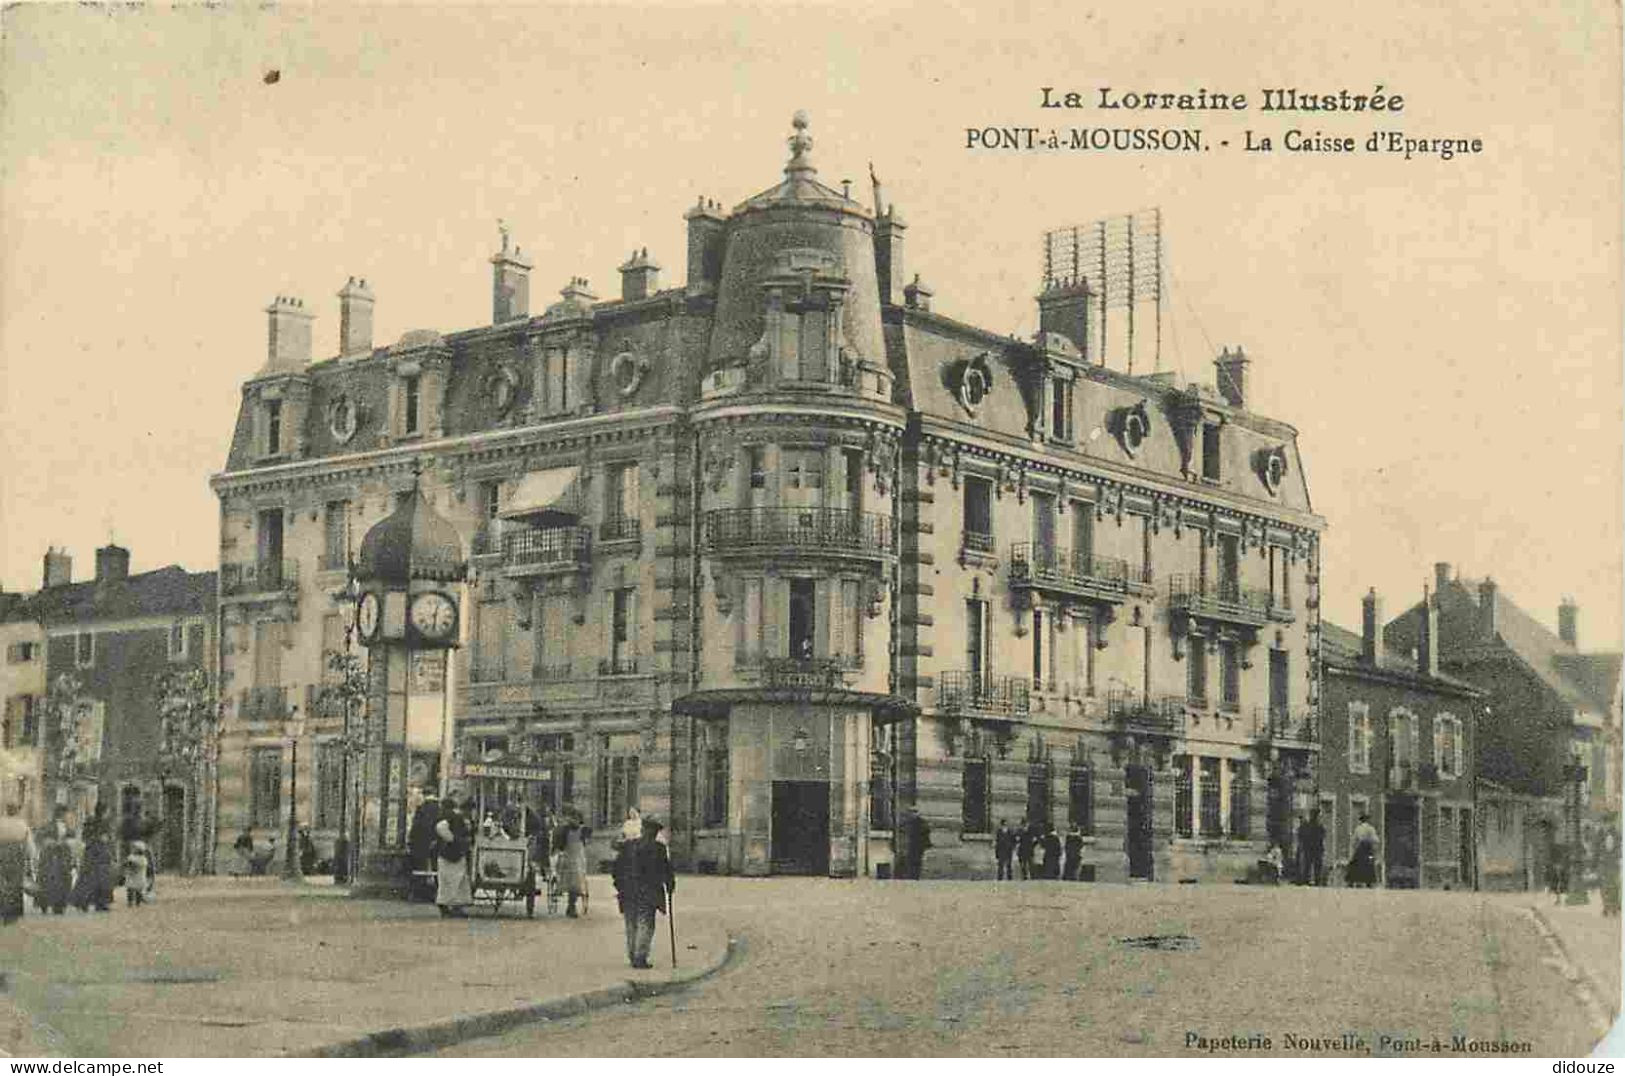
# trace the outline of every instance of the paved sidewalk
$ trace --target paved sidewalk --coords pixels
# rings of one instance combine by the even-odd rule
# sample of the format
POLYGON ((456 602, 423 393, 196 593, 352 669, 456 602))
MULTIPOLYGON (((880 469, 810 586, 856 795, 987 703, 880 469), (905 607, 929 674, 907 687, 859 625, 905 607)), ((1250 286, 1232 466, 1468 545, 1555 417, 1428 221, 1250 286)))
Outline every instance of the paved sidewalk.
MULTIPOLYGON (((496 920, 486 907, 463 919, 442 919, 433 905, 352 899, 328 883, 283 883, 273 879, 159 879, 159 900, 138 910, 120 906, 105 914, 30 915, 0 933, 0 964, 7 992, 0 996, 0 1049, 16 1056, 230 1056, 302 1053, 329 1048, 381 1031, 430 1025, 618 987, 673 980, 664 917, 654 971, 634 972, 625 962, 623 927, 607 876, 591 879, 594 904, 588 918, 524 917, 522 905, 508 904, 496 920)), ((727 951, 727 935, 718 913, 681 909, 678 976, 684 978, 720 962, 727 951)))

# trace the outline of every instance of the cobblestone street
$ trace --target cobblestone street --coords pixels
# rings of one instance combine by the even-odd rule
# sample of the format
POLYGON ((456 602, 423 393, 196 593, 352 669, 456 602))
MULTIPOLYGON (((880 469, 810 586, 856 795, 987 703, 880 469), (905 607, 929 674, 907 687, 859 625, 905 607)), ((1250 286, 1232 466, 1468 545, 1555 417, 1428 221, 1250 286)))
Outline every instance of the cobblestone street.
POLYGON ((746 1055, 1163 1054, 1188 1052, 1186 1036, 1268 1035, 1271 1053, 1337 1053, 1344 1032, 1355 1034, 1376 1054, 1401 1052, 1379 1038, 1449 1041, 1452 1035, 1530 1043, 1533 1056, 1585 1054, 1599 1037, 1570 995, 1520 900, 1463 893, 1147 886, 957 883, 867 884, 827 880, 696 880, 682 895, 687 906, 716 910, 746 942, 743 958, 719 977, 675 996, 459 1045, 447 1055, 746 1055), (1159 935, 1168 949, 1137 948, 1121 940, 1159 935), (1285 1044, 1288 1033, 1323 1043, 1296 1052, 1285 1044))

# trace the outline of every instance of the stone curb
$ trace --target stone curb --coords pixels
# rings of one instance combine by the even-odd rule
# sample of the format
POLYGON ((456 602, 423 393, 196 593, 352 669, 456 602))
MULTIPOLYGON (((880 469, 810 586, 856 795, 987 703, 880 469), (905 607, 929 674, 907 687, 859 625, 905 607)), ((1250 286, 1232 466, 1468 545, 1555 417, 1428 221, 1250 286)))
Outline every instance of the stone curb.
POLYGON ((696 972, 660 981, 628 980, 610 987, 550 999, 518 1007, 467 1014, 442 1021, 410 1027, 391 1028, 283 1056, 300 1057, 360 1058, 412 1055, 446 1047, 465 1041, 498 1034, 531 1022, 569 1018, 600 1009, 676 992, 716 975, 731 965, 744 951, 743 939, 730 934, 723 955, 711 965, 696 972))
POLYGON ((1555 953, 1558 972, 1566 981, 1598 1033, 1606 1035, 1613 1025, 1613 1019, 1607 1013, 1606 993, 1585 968, 1573 959, 1561 935, 1537 904, 1529 904, 1526 908, 1547 945, 1555 953))

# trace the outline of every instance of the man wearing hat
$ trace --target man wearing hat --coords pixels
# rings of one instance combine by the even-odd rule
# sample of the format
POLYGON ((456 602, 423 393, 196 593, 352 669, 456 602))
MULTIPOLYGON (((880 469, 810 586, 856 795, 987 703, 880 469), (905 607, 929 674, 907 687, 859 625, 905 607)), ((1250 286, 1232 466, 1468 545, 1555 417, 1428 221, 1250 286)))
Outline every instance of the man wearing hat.
POLYGON ((647 816, 642 821, 642 834, 638 840, 624 842, 617 857, 613 876, 619 905, 625 921, 627 952, 631 967, 645 969, 652 967, 649 956, 655 929, 656 911, 667 912, 667 895, 675 891, 675 877, 665 845, 658 840, 662 827, 658 820, 647 816))

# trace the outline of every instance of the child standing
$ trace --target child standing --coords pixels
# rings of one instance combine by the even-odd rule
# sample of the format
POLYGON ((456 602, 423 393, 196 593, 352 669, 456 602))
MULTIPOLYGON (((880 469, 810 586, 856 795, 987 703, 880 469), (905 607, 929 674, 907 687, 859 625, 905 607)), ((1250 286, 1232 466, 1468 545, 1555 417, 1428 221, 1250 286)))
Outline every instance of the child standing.
POLYGON ((138 840, 132 843, 123 865, 127 904, 133 907, 144 903, 150 875, 150 855, 146 843, 138 840))

